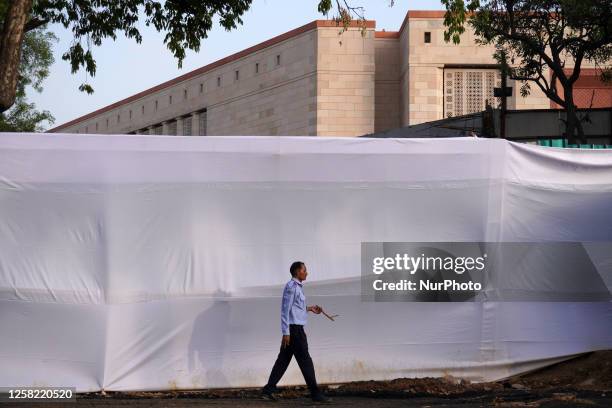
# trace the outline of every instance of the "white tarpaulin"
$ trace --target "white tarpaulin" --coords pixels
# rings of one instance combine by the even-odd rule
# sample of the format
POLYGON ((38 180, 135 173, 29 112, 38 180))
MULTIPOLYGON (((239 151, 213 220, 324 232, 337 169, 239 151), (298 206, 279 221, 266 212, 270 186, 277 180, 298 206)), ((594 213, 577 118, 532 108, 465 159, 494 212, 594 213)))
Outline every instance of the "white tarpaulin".
MULTIPOLYGON (((612 347, 612 302, 471 302, 449 303, 407 302, 379 303, 360 300, 360 242, 511 241, 534 242, 579 241, 612 241, 612 151, 544 148, 487 139, 375 139, 353 138, 100 136, 43 134, 0 134, 0 386, 76 386, 78 391, 263 386, 280 347, 280 296, 292 260, 305 261, 310 276, 304 287, 309 304, 319 304, 340 316, 335 323, 312 314, 306 329, 318 379, 322 383, 449 374, 477 381, 497 379, 554 362, 573 354, 612 347)), ((303 383, 297 364, 293 362, 281 384, 303 383)), ((612 286, 612 261, 598 266, 609 290, 612 286)))

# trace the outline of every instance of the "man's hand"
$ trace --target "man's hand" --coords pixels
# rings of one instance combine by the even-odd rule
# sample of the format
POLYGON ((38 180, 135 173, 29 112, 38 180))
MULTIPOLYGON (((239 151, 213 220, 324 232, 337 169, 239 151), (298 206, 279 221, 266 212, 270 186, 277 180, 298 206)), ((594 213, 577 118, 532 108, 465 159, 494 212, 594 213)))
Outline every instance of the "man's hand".
POLYGON ((322 312, 322 308, 318 305, 313 305, 315 306, 308 306, 306 310, 316 314, 320 314, 322 312))
POLYGON ((290 343, 290 336, 288 335, 284 335, 282 336, 281 347, 283 348, 288 347, 290 343))

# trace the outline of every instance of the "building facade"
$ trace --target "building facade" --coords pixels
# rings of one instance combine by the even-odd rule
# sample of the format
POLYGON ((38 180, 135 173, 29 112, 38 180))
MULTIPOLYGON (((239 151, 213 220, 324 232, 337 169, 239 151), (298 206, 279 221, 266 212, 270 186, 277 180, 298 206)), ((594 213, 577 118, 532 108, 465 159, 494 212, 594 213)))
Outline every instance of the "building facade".
MULTIPOLYGON (((484 110, 486 102, 497 106, 498 98, 493 98, 493 88, 500 86, 500 73, 494 61, 492 47, 476 45, 473 33, 469 29, 463 34, 460 45, 444 42, 443 11, 409 11, 398 32, 377 31, 375 21, 367 21, 364 29, 355 24, 339 36, 341 28, 333 21, 317 20, 105 107, 54 128, 49 132, 100 134, 211 135, 277 135, 356 136, 484 110)), ((509 109, 549 108, 554 106, 538 88, 533 85, 529 96, 521 97, 516 84, 507 81, 514 91, 507 101, 509 109)), ((612 88, 593 83, 592 78, 583 82, 598 91, 597 100, 612 104, 612 88)))

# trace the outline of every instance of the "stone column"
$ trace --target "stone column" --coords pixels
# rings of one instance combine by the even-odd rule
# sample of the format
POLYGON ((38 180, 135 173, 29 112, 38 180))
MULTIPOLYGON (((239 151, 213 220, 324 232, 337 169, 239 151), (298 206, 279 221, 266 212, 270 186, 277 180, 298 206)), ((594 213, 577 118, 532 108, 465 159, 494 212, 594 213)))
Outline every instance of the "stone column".
POLYGON ((192 113, 192 135, 194 136, 198 136, 200 135, 199 122, 199 112, 196 112, 192 113))
POLYGON ((183 136, 183 121, 184 121, 183 117, 177 117, 176 120, 176 135, 179 136, 183 136))
POLYGON ((170 121, 163 121, 162 124, 162 135, 170 135, 169 122, 170 121))

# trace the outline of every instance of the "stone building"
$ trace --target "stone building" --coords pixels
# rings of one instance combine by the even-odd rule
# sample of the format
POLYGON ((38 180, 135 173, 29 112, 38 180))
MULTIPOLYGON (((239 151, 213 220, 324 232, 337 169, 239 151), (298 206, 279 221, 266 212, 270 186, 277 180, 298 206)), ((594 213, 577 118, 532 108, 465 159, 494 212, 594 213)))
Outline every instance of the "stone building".
MULTIPOLYGON (((409 11, 398 32, 376 31, 375 21, 368 21, 364 30, 354 25, 341 35, 335 21, 317 20, 56 127, 49 132, 100 134, 213 135, 281 135, 356 136, 484 110, 486 101, 497 105, 492 89, 500 84, 500 74, 492 56, 493 48, 476 45, 473 33, 466 29, 459 46, 444 41, 443 11, 409 11)), ((587 67, 584 73, 592 75, 579 83, 576 91, 598 106, 612 106, 612 88, 601 84, 587 67), (581 83, 589 85, 584 89, 579 88, 581 83)), ((526 109, 554 107, 535 85, 529 97, 521 97, 516 84, 508 82, 515 89, 508 101, 508 109, 526 109)))

